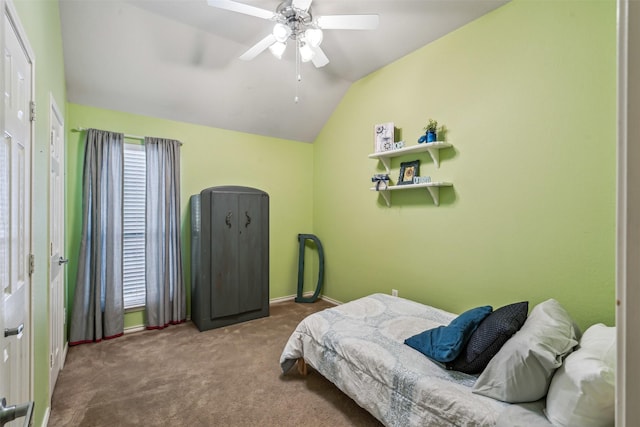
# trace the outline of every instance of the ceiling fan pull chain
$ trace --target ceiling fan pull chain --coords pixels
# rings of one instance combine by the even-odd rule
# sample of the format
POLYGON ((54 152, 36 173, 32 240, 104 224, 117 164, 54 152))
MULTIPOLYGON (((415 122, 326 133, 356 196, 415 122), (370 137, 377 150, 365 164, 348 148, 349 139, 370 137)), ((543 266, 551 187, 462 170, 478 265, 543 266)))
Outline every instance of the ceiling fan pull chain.
POLYGON ((299 49, 298 43, 300 41, 296 40, 296 50, 295 48, 296 54, 296 84, 294 102, 297 103, 299 102, 299 88, 301 80, 301 65, 299 49))

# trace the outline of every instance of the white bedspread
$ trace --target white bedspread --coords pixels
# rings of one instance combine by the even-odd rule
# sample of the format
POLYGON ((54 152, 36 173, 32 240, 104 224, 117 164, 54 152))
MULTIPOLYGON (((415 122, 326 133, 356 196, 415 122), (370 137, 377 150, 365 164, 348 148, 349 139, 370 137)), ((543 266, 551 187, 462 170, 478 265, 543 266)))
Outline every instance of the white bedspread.
POLYGON ((285 374, 302 357, 309 364, 387 426, 493 426, 507 404, 470 392, 477 377, 446 369, 405 344, 404 339, 430 328, 449 323, 457 315, 408 300, 383 294, 374 294, 309 316, 300 323, 287 342, 280 359, 281 366, 285 374))

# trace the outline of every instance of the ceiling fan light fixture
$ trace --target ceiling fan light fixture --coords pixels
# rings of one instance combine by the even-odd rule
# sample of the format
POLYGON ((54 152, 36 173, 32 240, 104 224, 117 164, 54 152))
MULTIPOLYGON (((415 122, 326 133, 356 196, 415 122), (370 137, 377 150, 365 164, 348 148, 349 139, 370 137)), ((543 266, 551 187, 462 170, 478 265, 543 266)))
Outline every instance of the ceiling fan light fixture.
POLYGON ((321 29, 317 28, 308 28, 305 32, 305 39, 308 44, 313 48, 319 47, 323 39, 323 33, 321 29))
POLYGON ((284 24, 280 23, 276 23, 273 29, 273 36, 275 37, 276 41, 283 43, 289 38, 292 32, 292 29, 288 26, 284 24))
POLYGON ((275 42, 268 48, 271 52, 277 59, 281 59, 286 48, 286 43, 282 42, 275 42))
POLYGON ((307 43, 300 43, 299 47, 300 57, 301 61, 306 63, 312 60, 315 54, 315 53, 307 43))

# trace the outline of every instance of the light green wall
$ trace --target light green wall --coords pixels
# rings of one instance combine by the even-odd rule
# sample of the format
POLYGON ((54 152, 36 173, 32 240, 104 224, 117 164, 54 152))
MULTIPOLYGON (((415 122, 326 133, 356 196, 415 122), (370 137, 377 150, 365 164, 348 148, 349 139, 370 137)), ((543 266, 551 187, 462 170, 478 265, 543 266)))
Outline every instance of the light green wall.
POLYGON ((373 292, 389 293, 395 287, 403 296, 457 312, 479 304, 501 305, 525 299, 534 304, 551 297, 560 301, 582 327, 595 322, 614 323, 616 92, 616 6, 613 0, 601 1, 514 1, 353 84, 314 144, 314 229, 326 246, 328 268, 326 294, 343 302, 373 292), (393 159, 391 180, 397 180, 400 161, 421 159, 421 174, 453 183, 455 187, 441 191, 441 205, 436 208, 424 189, 393 193, 390 209, 376 193, 369 191, 371 174, 383 172, 377 161, 366 158, 373 150, 373 125, 393 120, 409 146, 415 144, 430 116, 447 126, 446 138, 455 147, 441 151, 441 166, 437 170, 426 154, 393 159))
MULTIPOLYGON (((222 185, 236 185, 254 187, 266 191, 270 197, 270 298, 295 294, 297 281, 297 234, 312 232, 312 208, 313 146, 308 144, 148 117, 89 107, 70 103, 67 107, 67 159, 68 179, 67 212, 68 254, 78 254, 82 220, 81 191, 85 133, 73 132, 77 128, 95 128, 116 131, 134 135, 163 137, 181 140, 184 144, 181 149, 181 190, 183 253, 188 309, 190 313, 190 220, 189 197, 205 188, 222 185)), ((77 269, 77 256, 71 256, 69 266, 69 302, 67 309, 71 310, 77 269)), ((141 325, 141 313, 137 312, 126 315, 125 326, 141 325)))
MULTIPOLYGON (((343 302, 372 292, 399 289, 401 295, 458 312, 480 303, 501 304, 526 299, 535 303, 550 297, 560 300, 582 326, 598 321, 614 324, 615 162, 615 1, 515 1, 354 84, 313 146, 306 144, 67 104, 66 128, 93 127, 183 140, 182 161, 182 197, 186 279, 189 284, 188 197, 206 187, 231 183, 262 188, 271 194, 271 298, 295 293, 297 262, 297 232, 313 232, 321 238, 327 254, 325 294, 343 302), (441 206, 435 207, 425 194, 416 189, 395 195, 390 209, 369 189, 369 177, 381 168, 366 156, 373 150, 373 124, 393 120, 411 145, 430 116, 448 127, 447 138, 455 147, 442 152, 442 166, 438 170, 422 155, 422 173, 455 183, 453 188, 442 192, 441 206)), ((36 425, 41 425, 48 403, 48 192, 48 109, 50 92, 61 108, 66 102, 58 5, 56 0, 13 0, 36 56, 36 99, 38 107, 34 156, 33 241, 37 263, 33 281, 36 425)), ((77 263, 82 163, 81 133, 67 134, 67 256, 77 263)), ((73 291, 77 264, 69 265, 68 285, 73 291)), ((413 157, 393 160, 395 180, 399 162, 413 157)))
POLYGON ((33 154, 33 217, 32 232, 33 252, 36 260, 35 271, 32 277, 32 299, 34 370, 34 394, 35 404, 34 425, 41 425, 46 411, 49 406, 49 329, 48 275, 49 207, 49 115, 50 95, 52 95, 59 108, 64 108, 66 101, 66 94, 59 14, 57 1, 14 0, 14 4, 23 27, 35 56, 35 99, 37 107, 37 118, 35 126, 35 140, 33 154))

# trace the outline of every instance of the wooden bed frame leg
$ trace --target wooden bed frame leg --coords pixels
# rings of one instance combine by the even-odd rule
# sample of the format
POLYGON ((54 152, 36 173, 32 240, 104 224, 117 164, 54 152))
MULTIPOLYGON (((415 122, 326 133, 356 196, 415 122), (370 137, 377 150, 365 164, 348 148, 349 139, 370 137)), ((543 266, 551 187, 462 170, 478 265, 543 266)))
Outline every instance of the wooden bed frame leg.
POLYGON ((302 376, 306 376, 308 371, 307 370, 307 365, 304 359, 305 358, 299 358, 297 361, 297 365, 298 371, 302 376))

